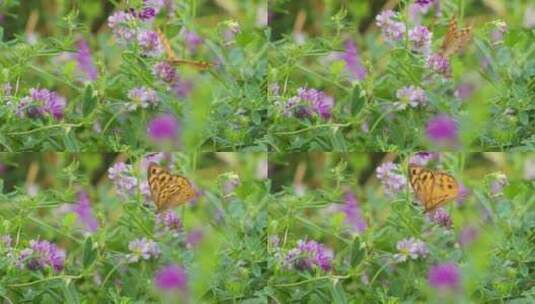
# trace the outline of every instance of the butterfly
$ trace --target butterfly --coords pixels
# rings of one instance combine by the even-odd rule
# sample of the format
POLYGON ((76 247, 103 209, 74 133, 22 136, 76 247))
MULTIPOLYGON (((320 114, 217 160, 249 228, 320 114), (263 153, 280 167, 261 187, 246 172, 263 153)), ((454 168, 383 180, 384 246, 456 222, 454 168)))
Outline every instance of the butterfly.
POLYGON ((426 212, 432 212, 449 201, 457 197, 459 192, 459 186, 456 180, 450 175, 443 172, 433 171, 421 166, 411 164, 409 167, 409 172, 410 184, 415 193, 417 198, 424 206, 426 212))
POLYGON ((158 213, 159 212, 166 209, 172 208, 178 205, 183 204, 195 197, 196 193, 190 182, 183 176, 169 174, 169 171, 164 168, 153 163, 151 163, 148 168, 147 177, 148 175, 148 182, 152 198, 156 205, 158 213))
POLYGON ((454 17, 450 19, 447 32, 439 52, 443 57, 448 57, 459 51, 462 48, 467 45, 470 40, 472 36, 472 27, 466 27, 462 29, 458 29, 457 19, 454 17))
POLYGON ((183 64, 190 65, 200 69, 206 69, 212 66, 212 64, 208 62, 202 61, 196 61, 181 59, 177 59, 169 41, 161 30, 158 29, 157 32, 162 43, 165 49, 165 51, 167 55, 167 61, 172 64, 174 65, 178 65, 183 64))

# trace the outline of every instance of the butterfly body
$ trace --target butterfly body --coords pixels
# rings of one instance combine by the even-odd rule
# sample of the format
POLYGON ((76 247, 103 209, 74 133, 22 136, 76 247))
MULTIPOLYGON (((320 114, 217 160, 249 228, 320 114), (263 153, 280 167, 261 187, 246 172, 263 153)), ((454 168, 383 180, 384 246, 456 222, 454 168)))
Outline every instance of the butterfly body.
POLYGON ((449 22, 448 29, 440 50, 439 53, 444 57, 449 57, 460 50, 468 44, 471 39, 472 35, 472 27, 466 27, 459 30, 456 18, 452 18, 449 22))
POLYGON ((450 175, 443 172, 433 171, 421 166, 411 164, 409 167, 409 177, 411 186, 415 193, 417 198, 423 205, 425 209, 425 212, 432 212, 449 201, 457 197, 459 190, 459 186, 456 180, 450 175))
POLYGON ((158 212, 164 210, 183 204, 195 197, 195 192, 190 182, 183 176, 170 174, 166 169, 153 163, 151 163, 148 168, 147 176, 151 195, 156 205, 158 212))

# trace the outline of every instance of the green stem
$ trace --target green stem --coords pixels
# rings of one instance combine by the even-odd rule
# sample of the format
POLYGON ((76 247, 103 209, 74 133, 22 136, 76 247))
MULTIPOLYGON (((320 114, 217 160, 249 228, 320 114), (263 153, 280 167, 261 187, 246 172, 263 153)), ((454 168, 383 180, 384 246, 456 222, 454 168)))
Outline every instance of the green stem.
POLYGON ((84 124, 78 123, 80 124, 60 124, 44 126, 39 128, 29 130, 25 131, 15 132, 8 133, 8 135, 22 135, 29 134, 40 131, 54 128, 59 127, 79 127, 83 125, 84 124))
POLYGON ((43 279, 26 283, 16 284, 12 284, 8 286, 11 287, 22 287, 29 286, 43 282, 58 279, 77 279, 82 278, 82 275, 75 276, 69 275, 62 275, 60 276, 56 276, 43 279))
POLYGON ((352 123, 347 123, 343 124, 322 124, 316 125, 302 129, 294 131, 281 132, 277 132, 274 134, 279 135, 293 135, 309 131, 315 129, 325 127, 347 127, 352 125, 352 123))
POLYGON ((278 287, 290 287, 297 286, 311 282, 317 281, 325 279, 346 279, 350 277, 350 275, 341 276, 337 276, 334 275, 330 276, 323 276, 306 280, 298 282, 286 284, 277 284, 273 286, 278 287))

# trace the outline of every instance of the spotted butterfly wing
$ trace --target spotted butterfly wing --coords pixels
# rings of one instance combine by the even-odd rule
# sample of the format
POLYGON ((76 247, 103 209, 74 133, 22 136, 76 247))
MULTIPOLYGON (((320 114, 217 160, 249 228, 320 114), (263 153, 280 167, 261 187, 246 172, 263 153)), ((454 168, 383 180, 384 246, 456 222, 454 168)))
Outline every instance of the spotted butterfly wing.
POLYGON ((415 165, 409 165, 409 175, 411 187, 414 191, 417 198, 423 205, 425 209, 425 212, 432 212, 449 201, 457 197, 459 190, 458 182, 450 175, 446 173, 433 171, 421 166, 415 165))
POLYGON ((153 163, 151 163, 148 168, 148 182, 152 198, 156 205, 158 212, 164 210, 168 209, 187 202, 195 197, 195 192, 190 182, 185 177, 171 174, 164 168, 153 163))

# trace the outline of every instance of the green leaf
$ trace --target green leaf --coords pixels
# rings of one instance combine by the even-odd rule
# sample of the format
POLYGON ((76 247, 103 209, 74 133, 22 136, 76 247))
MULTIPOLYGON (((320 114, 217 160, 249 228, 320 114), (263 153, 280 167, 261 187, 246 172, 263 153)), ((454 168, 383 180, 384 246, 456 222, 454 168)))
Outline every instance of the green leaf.
POLYGON ((353 89, 351 100, 351 113, 354 117, 355 116, 361 112, 361 111, 364 107, 366 100, 365 101, 365 96, 362 89, 360 85, 356 84, 353 89))
POLYGON ((355 267, 359 265, 363 259, 365 255, 365 250, 362 245, 360 238, 357 235, 353 241, 351 245, 351 266, 355 267))
POLYGON ((79 295, 78 292, 74 286, 74 285, 67 282, 64 282, 66 283, 62 285, 63 296, 64 294, 65 303, 71 304, 75 304, 80 303, 79 295))
POLYGON ((85 241, 84 245, 83 254, 83 265, 86 269, 91 266, 94 262, 96 258, 97 254, 97 250, 93 247, 93 241, 91 236, 89 236, 85 241))
POLYGON ((82 112, 84 116, 87 116, 93 112, 96 107, 97 98, 96 97, 93 93, 93 87, 89 84, 88 84, 85 89, 83 97, 82 106, 82 112))
POLYGON ((340 283, 341 282, 335 281, 330 285, 330 291, 332 296, 333 302, 333 303, 338 304, 343 304, 348 303, 347 300, 344 290, 340 283))

